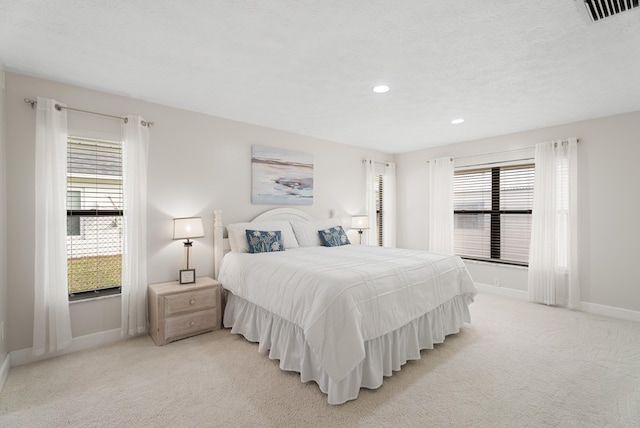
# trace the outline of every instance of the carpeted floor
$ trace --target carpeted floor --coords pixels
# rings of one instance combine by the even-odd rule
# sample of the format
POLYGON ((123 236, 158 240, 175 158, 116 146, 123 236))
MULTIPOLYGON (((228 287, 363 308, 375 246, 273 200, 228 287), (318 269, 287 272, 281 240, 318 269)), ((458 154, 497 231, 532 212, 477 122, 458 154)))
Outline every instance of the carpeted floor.
POLYGON ((206 427, 427 427, 640 427, 640 324, 535 304, 482 293, 472 305, 472 323, 433 350, 423 351, 421 360, 409 362, 376 390, 362 390, 358 399, 339 406, 329 406, 315 383, 301 384, 298 374, 280 371, 276 362, 257 352, 257 346, 224 330, 202 335, 157 348, 149 337, 142 337, 33 364, 12 368, 0 397, 0 426, 206 427))

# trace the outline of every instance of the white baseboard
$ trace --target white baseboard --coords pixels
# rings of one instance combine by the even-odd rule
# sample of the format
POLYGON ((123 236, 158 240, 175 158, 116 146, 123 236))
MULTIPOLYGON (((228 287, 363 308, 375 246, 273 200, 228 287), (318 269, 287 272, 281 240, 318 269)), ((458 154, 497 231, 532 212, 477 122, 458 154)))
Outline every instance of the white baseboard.
POLYGON ((121 335, 121 328, 110 330, 73 338, 70 345, 66 348, 57 352, 49 354, 45 354, 40 356, 33 356, 32 347, 10 352, 12 367, 43 360, 50 358, 75 352, 103 345, 114 343, 123 339, 121 335))
POLYGON ((598 315, 601 315, 624 320, 631 321, 640 322, 640 311, 636 311, 620 308, 597 304, 585 302, 581 302, 581 309, 582 311, 598 315))
POLYGON ((0 393, 2 390, 5 382, 8 376, 11 365, 11 360, 10 355, 11 354, 7 353, 0 366, 0 393))
MULTIPOLYGON (((640 322, 640 311, 636 311, 620 308, 585 302, 580 302, 580 309, 581 311, 597 315, 601 315, 623 320, 638 322, 640 322)), ((528 294, 526 291, 494 286, 492 285, 480 283, 475 283, 479 291, 494 294, 515 298, 522 300, 528 300, 528 294)))

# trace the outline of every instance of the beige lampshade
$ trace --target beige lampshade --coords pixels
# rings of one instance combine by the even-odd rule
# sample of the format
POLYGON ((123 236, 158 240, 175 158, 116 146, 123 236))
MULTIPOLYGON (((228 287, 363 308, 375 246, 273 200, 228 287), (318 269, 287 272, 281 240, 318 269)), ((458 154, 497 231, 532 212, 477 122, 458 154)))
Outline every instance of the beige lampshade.
POLYGON ((360 230, 365 229, 369 229, 370 225, 369 224, 369 217, 366 215, 356 215, 358 216, 353 216, 351 219, 351 229, 356 229, 360 230))
POLYGON ((202 237, 204 236, 203 223, 201 217, 190 217, 188 218, 175 218, 174 223, 173 240, 181 239, 188 239, 202 237))

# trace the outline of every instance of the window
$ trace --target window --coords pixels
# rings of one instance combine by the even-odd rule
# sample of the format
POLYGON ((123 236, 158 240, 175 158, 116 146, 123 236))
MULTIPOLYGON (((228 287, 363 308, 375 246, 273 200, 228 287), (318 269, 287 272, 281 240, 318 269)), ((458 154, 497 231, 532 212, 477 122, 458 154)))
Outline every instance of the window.
POLYGON ((378 162, 371 160, 365 160, 365 177, 366 191, 365 195, 366 213, 368 217, 370 227, 367 231, 366 237, 363 243, 369 245, 395 247, 395 164, 389 163, 378 162))
POLYGON ((384 223, 383 208, 384 186, 384 175, 376 175, 374 181, 374 188, 375 202, 376 218, 374 234, 375 234, 375 242, 377 246, 383 246, 383 231, 384 223))
POLYGON ((505 167, 491 167, 472 170, 456 171, 454 178, 454 249, 456 254, 468 259, 483 260, 509 264, 528 265, 528 259, 533 201, 534 165, 521 165, 505 167))
MULTIPOLYGON (((78 190, 67 190, 67 210, 76 210, 76 211, 81 209, 81 192, 78 190)), ((76 216, 67 215, 67 236, 76 236, 80 235, 80 218, 76 216)))
POLYGON ((102 295, 119 293, 121 284, 123 243, 122 234, 123 198, 122 175, 122 148, 119 142, 69 137, 67 153, 67 243, 68 287, 70 300, 75 300, 102 295))

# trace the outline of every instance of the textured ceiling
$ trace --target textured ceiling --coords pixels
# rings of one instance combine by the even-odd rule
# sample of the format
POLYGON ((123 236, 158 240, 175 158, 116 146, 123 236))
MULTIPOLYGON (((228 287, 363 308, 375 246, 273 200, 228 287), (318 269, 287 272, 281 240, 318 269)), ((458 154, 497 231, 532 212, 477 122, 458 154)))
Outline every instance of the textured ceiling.
POLYGON ((206 0, 174 1, 156 0, 0 0, 0 61, 7 70, 133 97, 171 106, 392 153, 405 152, 428 147, 640 110, 640 11, 635 10, 591 24, 579 11, 580 3, 573 0, 322 0, 218 1, 206 0), (371 89, 377 83, 387 83, 392 90, 385 94, 374 94, 371 89), (453 126, 449 121, 462 116, 466 122, 453 126))

